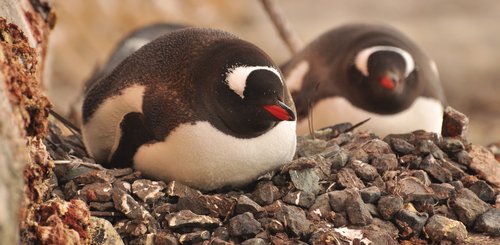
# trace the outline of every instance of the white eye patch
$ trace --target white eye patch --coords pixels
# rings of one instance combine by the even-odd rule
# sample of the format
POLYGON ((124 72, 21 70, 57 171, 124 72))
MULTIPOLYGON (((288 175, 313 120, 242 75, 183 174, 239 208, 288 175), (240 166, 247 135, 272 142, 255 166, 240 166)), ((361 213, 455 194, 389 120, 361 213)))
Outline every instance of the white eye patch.
POLYGON ((374 53, 380 51, 388 51, 397 53, 404 59, 405 63, 405 78, 415 69, 415 64, 413 59, 411 55, 406 51, 400 48, 395 47, 391 46, 374 46, 369 48, 364 49, 357 54, 355 58, 355 65, 358 70, 365 76, 369 76, 368 67, 367 67, 369 57, 374 53))
POLYGON ((279 72, 275 68, 266 66, 237 66, 229 69, 226 75, 226 82, 231 90, 233 91, 243 99, 244 99, 244 92, 246 85, 247 78, 250 73, 256 70, 266 70, 270 71, 274 73, 279 77, 281 82, 283 83, 279 72))

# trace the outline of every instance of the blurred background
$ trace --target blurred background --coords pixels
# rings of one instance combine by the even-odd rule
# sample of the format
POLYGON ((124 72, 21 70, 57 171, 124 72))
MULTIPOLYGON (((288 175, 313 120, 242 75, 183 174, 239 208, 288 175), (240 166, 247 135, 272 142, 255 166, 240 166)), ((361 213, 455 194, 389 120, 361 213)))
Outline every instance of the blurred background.
MULTIPOLYGON (((277 2, 295 31, 305 44, 331 28, 350 22, 379 22, 391 24, 410 37, 431 57, 437 62, 449 104, 470 117, 469 140, 477 144, 486 144, 500 141, 500 24, 500 2, 487 0, 440 0, 401 1, 387 0, 339 0, 335 1, 323 0, 310 1, 300 0, 278 0, 277 2)), ((259 1, 207 0, 51 0, 58 18, 55 28, 51 34, 44 82, 50 98, 58 112, 64 115, 68 114, 71 106, 80 94, 84 81, 89 78, 96 67, 104 62, 118 41, 130 31, 144 25, 160 22, 181 23, 195 26, 219 28, 233 33, 263 49, 279 64, 287 60, 290 54, 275 30, 259 1)))

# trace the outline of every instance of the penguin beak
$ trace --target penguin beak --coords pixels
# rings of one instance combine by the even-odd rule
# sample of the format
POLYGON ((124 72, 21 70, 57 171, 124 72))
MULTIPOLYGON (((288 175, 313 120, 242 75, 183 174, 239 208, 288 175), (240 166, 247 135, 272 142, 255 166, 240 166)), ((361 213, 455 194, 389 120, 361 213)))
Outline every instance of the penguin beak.
POLYGON ((399 83, 399 76, 395 73, 391 73, 388 73, 381 78, 380 82, 383 87, 391 91, 393 91, 395 88, 399 83))
POLYGON ((277 119, 280 121, 294 121, 295 119, 295 115, 291 108, 284 103, 278 100, 277 104, 265 105, 262 107, 271 114, 277 119))

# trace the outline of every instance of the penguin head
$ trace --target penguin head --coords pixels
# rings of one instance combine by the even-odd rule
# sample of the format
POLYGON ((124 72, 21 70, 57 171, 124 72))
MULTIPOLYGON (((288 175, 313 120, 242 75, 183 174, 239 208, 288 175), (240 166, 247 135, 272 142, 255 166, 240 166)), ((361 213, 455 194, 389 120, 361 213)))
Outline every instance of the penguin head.
POLYGON ((296 121, 295 109, 288 90, 283 80, 282 75, 277 67, 265 53, 254 45, 241 40, 225 41, 220 47, 213 48, 207 64, 220 67, 217 69, 213 69, 214 75, 205 78, 214 80, 210 82, 214 85, 211 93, 215 94, 212 112, 234 135, 241 137, 254 137, 262 134, 270 130, 279 123, 283 121, 296 121))
POLYGON ((382 96, 392 95, 399 95, 403 93, 408 80, 413 79, 410 75, 415 71, 415 64, 411 55, 406 51, 400 48, 392 46, 373 46, 364 49, 357 53, 354 62, 355 67, 358 73, 362 74, 363 85, 368 86, 373 92, 382 96))

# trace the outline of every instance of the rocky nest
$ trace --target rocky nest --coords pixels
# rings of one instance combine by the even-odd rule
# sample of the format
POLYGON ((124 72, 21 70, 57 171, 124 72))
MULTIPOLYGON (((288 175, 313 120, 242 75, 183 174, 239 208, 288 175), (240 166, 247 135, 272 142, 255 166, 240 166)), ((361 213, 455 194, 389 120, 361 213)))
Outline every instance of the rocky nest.
POLYGON ((467 123, 466 117, 449 108, 445 115, 443 137, 433 133, 418 131, 406 134, 390 135, 382 139, 370 133, 360 131, 347 132, 351 124, 341 124, 315 133, 314 137, 299 137, 296 157, 280 169, 263 176, 245 189, 204 193, 174 181, 167 183, 148 179, 131 169, 105 169, 95 164, 86 154, 80 139, 76 136, 63 136, 57 127, 51 125, 46 145, 55 163, 52 188, 48 197, 51 201, 66 200, 72 205, 88 205, 91 217, 85 221, 93 244, 329 244, 424 244, 431 243, 498 244, 500 240, 500 163, 496 161, 493 153, 486 148, 468 143, 464 136, 467 123))

